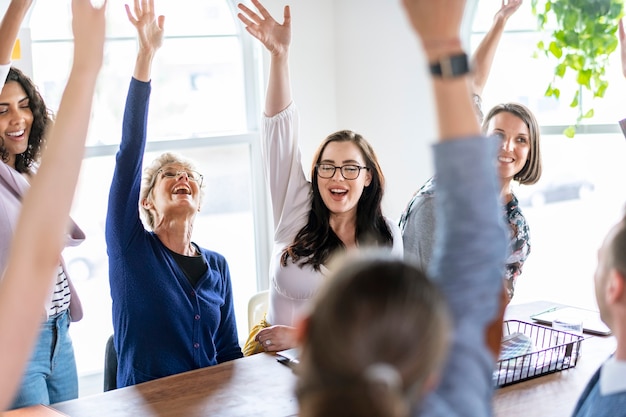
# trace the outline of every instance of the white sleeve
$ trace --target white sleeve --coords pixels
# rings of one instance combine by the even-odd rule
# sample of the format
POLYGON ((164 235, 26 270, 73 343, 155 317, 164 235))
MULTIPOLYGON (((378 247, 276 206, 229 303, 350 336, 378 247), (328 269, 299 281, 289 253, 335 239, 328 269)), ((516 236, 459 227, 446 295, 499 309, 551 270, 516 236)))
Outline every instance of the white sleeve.
POLYGON ((304 175, 300 150, 298 146, 298 119, 297 110, 293 102, 287 108, 276 115, 271 117, 264 116, 262 138, 263 161, 266 179, 270 190, 275 235, 274 242, 290 243, 301 228, 306 224, 311 205, 310 199, 311 185, 304 175))

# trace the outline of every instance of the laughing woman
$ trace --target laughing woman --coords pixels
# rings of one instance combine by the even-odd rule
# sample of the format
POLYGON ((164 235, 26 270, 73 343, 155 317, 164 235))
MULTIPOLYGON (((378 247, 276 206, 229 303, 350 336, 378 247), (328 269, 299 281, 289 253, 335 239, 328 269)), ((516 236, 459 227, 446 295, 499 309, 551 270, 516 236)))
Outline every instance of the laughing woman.
POLYGON ((200 209, 203 178, 189 161, 170 153, 163 154, 144 170, 143 181, 141 174, 145 145, 152 59, 162 43, 164 16, 155 17, 153 0, 135 0, 134 13, 126 6, 128 18, 138 31, 139 49, 134 74, 130 84, 123 122, 123 133, 110 193, 106 227, 106 238, 109 257, 110 284, 113 307, 114 342, 118 357, 117 387, 123 387, 231 360, 243 356, 238 341, 229 269, 226 260, 219 254, 200 247, 191 241, 195 216, 200 209), (138 205, 146 225, 152 231, 147 231, 141 222, 138 205))
MULTIPOLYGON (((27 367, 32 368, 33 345, 37 346, 35 352, 40 349, 42 336, 41 321, 47 326, 46 313, 43 309, 44 299, 50 299, 50 290, 59 267, 59 261, 64 242, 72 199, 79 174, 97 77, 102 64, 105 33, 105 6, 99 9, 94 8, 89 0, 72 0, 72 30, 74 41, 73 63, 61 100, 55 125, 48 133, 50 139, 37 173, 32 179, 30 188, 24 195, 12 238, 0 240, 4 244, 11 244, 6 263, 2 265, 3 272, 0 278, 0 333, 4 340, 0 345, 0 414, 11 402, 23 376, 24 367, 30 355, 32 361, 27 367)), ((38 368, 39 383, 35 385, 40 390, 33 403, 59 401, 59 395, 64 393, 57 384, 65 382, 55 374, 46 379, 44 362, 38 368)), ((72 363, 62 363, 50 350, 49 345, 47 353, 48 366, 67 374, 76 373, 72 355, 72 363)), ((0 45, 7 40, 3 22, 0 26, 0 45)), ((13 1, 8 9, 19 3, 27 6, 27 1, 13 1)), ((72 380, 69 376, 64 386, 72 386, 72 380)), ((50 331, 49 335, 59 337, 59 332, 50 331)), ((3 194, 0 203, 10 201, 3 194)), ((58 344, 51 349, 61 350, 58 344)))
POLYGON ((383 216, 381 205, 384 188, 384 178, 376 156, 370 144, 359 134, 346 130, 333 133, 323 140, 314 157, 311 172, 311 183, 306 179, 303 171, 298 141, 297 110, 291 96, 288 57, 291 38, 291 19, 289 6, 284 7, 284 24, 279 24, 257 0, 252 0, 258 14, 241 4, 239 17, 250 34, 261 41, 271 54, 271 61, 263 125, 263 145, 265 170, 270 189, 274 223, 274 248, 270 268, 269 308, 265 319, 252 330, 243 353, 248 354, 264 351, 278 351, 296 346, 295 325, 329 272, 328 267, 333 256, 344 251, 369 246, 388 247, 395 257, 402 257, 402 239, 398 227, 383 216))

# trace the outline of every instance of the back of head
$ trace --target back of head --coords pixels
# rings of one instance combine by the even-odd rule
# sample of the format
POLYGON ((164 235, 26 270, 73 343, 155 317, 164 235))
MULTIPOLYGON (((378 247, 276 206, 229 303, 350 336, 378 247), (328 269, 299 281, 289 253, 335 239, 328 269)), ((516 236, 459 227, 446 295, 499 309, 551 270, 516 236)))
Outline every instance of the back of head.
POLYGON ((339 269, 317 299, 307 325, 302 349, 297 390, 301 416, 405 416, 427 388, 428 383, 438 371, 445 356, 448 339, 449 320, 445 302, 435 287, 418 268, 401 261, 381 258, 351 262, 339 269))
POLYGON ((619 222, 615 226, 615 231, 610 243, 609 255, 607 261, 607 267, 616 269, 622 276, 626 277, 626 213, 619 222))

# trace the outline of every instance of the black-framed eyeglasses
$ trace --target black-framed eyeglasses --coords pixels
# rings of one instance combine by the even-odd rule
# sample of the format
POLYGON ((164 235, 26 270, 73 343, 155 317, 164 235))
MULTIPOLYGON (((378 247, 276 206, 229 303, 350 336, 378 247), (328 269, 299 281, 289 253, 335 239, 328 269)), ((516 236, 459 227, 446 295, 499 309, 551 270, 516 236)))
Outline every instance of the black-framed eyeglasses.
POLYGON ((333 177, 337 169, 340 169, 340 172, 344 179, 349 180, 354 180, 358 178, 360 174, 361 170, 369 170, 369 168, 364 166, 360 166, 351 164, 340 166, 335 166, 331 164, 316 164, 317 172, 320 178, 329 179, 333 177))
POLYGON ((182 170, 178 170, 171 168, 166 168, 158 170, 157 174, 160 174, 162 179, 164 178, 173 179, 177 179, 180 175, 185 174, 189 180, 198 183, 199 186, 202 186, 203 180, 203 175, 196 171, 186 169, 182 170))

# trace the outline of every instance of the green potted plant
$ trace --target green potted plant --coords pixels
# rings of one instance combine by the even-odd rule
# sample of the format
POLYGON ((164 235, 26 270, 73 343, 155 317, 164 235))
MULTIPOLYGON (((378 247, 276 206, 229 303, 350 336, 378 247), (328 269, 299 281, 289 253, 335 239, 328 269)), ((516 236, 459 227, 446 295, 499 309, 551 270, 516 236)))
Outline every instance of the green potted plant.
POLYGON ((569 72, 574 73, 578 88, 574 93, 567 92, 571 97, 570 107, 578 108, 577 122, 565 129, 564 134, 569 137, 573 137, 576 131, 576 126, 585 118, 593 118, 594 110, 587 102, 581 103, 581 94, 584 88, 591 92, 594 99, 603 97, 609 85, 605 72, 609 56, 619 46, 616 34, 619 19, 623 16, 623 0, 531 0, 532 12, 538 18, 539 31, 547 31, 550 36, 548 41, 541 40, 537 45, 538 51, 556 62, 554 76, 546 89, 545 96, 559 98, 566 93, 559 88, 558 81, 569 72))

